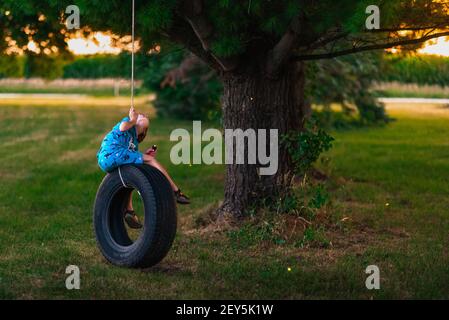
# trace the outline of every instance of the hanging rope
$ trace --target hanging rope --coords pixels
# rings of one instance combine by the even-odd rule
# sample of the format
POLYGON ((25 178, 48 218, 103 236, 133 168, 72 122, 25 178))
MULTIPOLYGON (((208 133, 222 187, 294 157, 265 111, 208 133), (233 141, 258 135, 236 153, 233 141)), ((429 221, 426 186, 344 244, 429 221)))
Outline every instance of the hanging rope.
MULTIPOLYGON (((132 45, 131 66, 131 106, 134 107, 134 55, 135 47, 134 49, 135 31, 135 0, 132 0, 132 45)), ((123 186, 126 188, 128 187, 125 183, 121 173, 121 169, 119 165, 118 170, 119 176, 123 186)))
POLYGON ((135 0, 132 0, 132 48, 131 67, 131 106, 134 107, 134 63, 135 65, 134 59, 134 55, 135 47, 134 49, 135 35, 135 0))

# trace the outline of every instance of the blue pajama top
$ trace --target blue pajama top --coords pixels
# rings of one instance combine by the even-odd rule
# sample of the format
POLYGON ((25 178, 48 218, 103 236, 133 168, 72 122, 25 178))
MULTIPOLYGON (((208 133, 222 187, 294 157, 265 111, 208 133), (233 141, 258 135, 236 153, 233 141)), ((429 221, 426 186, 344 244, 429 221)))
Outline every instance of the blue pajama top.
POLYGON ((143 157, 142 153, 138 151, 138 143, 136 127, 135 126, 126 131, 120 131, 120 126, 122 122, 129 121, 129 117, 125 117, 113 127, 113 128, 105 137, 97 154, 98 165, 104 172, 110 172, 122 165, 129 164, 143 164, 143 157))

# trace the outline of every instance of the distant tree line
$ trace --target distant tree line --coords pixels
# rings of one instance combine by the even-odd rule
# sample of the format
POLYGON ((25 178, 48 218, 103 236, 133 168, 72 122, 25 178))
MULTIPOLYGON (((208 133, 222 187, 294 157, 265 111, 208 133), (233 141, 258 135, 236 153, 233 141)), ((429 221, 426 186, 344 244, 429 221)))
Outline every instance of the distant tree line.
POLYGON ((383 57, 380 76, 380 80, 388 82, 395 81, 402 83, 413 83, 423 85, 430 85, 449 86, 449 57, 443 57, 431 55, 418 55, 402 56, 391 54, 383 57))
MULTIPOLYGON (((101 78, 129 78, 131 58, 129 54, 123 53, 118 55, 111 55, 63 56, 31 55, 24 56, 12 55, 0 55, 0 78, 23 78, 40 77, 49 79, 62 78, 96 79, 101 78)), ((376 64, 378 80, 387 82, 394 81, 402 83, 413 83, 425 85, 432 85, 449 86, 449 57, 444 57, 429 55, 408 55, 384 54, 376 64)), ((148 67, 157 67, 151 57, 138 55, 136 59, 136 76, 142 79, 152 72, 148 67)), ((178 62, 183 52, 175 51, 168 54, 164 54, 161 62, 157 63, 164 70, 168 66, 174 67, 173 62, 178 62)))
MULTIPOLYGON (((65 78, 90 79, 107 78, 128 78, 130 74, 131 57, 126 52, 118 55, 90 55, 84 56, 31 54, 19 56, 20 55, 0 55, 0 78, 32 78, 36 77, 48 79, 65 78)), ((145 75, 139 72, 148 64, 148 57, 138 55, 136 59, 136 76, 141 78, 145 75)))

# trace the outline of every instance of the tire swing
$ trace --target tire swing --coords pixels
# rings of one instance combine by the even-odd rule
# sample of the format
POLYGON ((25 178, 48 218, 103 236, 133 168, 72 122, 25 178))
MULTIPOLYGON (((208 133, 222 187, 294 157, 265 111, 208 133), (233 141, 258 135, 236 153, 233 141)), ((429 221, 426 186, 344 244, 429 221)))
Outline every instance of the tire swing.
POLYGON ((176 206, 171 186, 163 174, 157 169, 147 165, 125 165, 106 175, 98 189, 94 206, 94 216, 93 223, 98 247, 106 259, 114 265, 135 268, 143 268, 155 265, 165 257, 171 247, 176 234, 177 222, 176 206), (126 229, 123 214, 127 201, 133 189, 137 190, 142 198, 144 210, 144 220, 142 232, 136 240, 132 241, 126 229))
MULTIPOLYGON (((176 233, 177 223, 176 206, 172 189, 168 181, 162 173, 157 169, 147 165, 125 165, 106 175, 98 189, 95 201, 93 223, 98 247, 106 259, 111 263, 118 266, 137 268, 143 268, 155 265, 165 257, 171 247, 176 233), (127 201, 133 189, 137 190, 143 202, 144 221, 142 231, 136 239, 132 240, 125 226, 123 214, 127 201)), ((132 27, 131 80, 131 105, 134 106, 134 51, 135 1, 132 0, 132 27)))

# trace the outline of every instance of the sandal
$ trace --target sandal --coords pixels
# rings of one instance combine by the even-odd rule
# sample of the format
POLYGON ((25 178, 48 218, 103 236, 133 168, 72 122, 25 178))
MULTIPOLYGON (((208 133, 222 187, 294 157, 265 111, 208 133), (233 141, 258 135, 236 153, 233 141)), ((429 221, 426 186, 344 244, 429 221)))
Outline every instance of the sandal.
POLYGON ((190 204, 190 199, 186 195, 182 193, 180 189, 178 189, 178 190, 173 193, 175 193, 176 201, 180 204, 190 204))
POLYGON ((143 226, 140 222, 138 217, 133 210, 125 210, 124 215, 124 219, 128 226, 133 229, 139 229, 143 227, 143 226))

